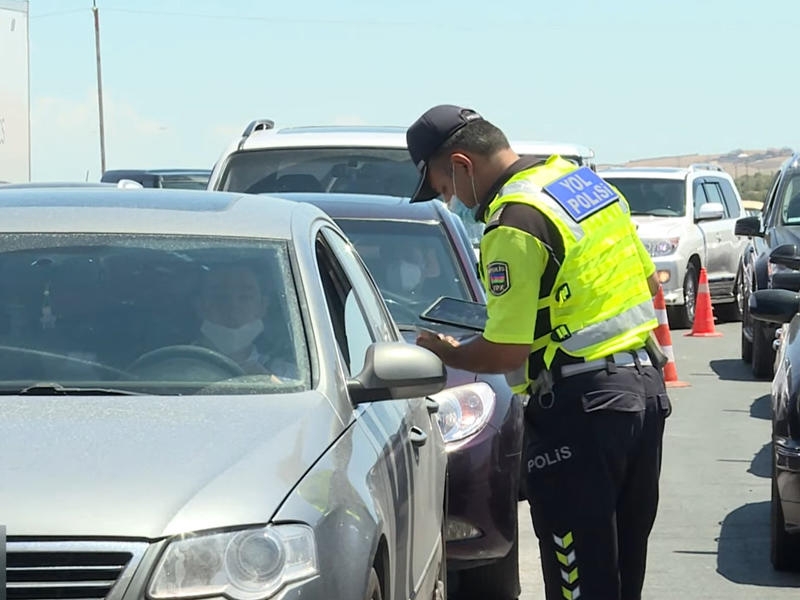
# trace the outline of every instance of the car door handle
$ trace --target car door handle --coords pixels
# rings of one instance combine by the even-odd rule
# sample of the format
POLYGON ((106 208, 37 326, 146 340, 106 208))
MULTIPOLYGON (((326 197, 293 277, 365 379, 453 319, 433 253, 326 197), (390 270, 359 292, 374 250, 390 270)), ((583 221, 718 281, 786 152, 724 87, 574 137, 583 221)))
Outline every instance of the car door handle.
POLYGON ((422 429, 416 426, 410 428, 409 433, 408 433, 411 444, 416 447, 421 447, 427 442, 428 436, 422 429))
POLYGON ((439 412, 439 403, 431 398, 426 398, 426 408, 429 414, 434 414, 439 412))

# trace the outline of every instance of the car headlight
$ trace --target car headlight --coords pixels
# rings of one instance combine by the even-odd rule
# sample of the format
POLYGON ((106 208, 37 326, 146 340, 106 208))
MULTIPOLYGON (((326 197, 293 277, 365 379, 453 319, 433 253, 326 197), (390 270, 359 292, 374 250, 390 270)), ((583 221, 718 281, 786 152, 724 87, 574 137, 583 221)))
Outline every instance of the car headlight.
POLYGON ((186 537, 170 542, 160 560, 149 585, 148 596, 153 599, 169 599, 223 596, 236 600, 258 600, 270 597, 287 584, 312 577, 319 573, 315 540, 312 529, 306 525, 286 524, 246 530, 186 537))
POLYGON ((462 440, 480 431, 489 420, 494 410, 496 397, 492 388, 486 382, 477 382, 446 389, 430 397, 440 405, 437 414, 438 421, 444 440, 448 444, 462 440))
POLYGON ((674 238, 647 240, 642 240, 643 245, 644 245, 651 257, 666 256, 674 253, 679 245, 680 237, 675 237, 674 238))

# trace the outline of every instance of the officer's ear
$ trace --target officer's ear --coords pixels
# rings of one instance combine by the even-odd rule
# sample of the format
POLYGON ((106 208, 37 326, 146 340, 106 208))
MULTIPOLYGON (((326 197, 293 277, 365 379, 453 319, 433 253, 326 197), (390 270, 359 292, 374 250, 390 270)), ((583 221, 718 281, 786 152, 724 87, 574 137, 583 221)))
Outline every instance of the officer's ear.
POLYGON ((457 176, 460 172, 463 169, 468 177, 474 175, 474 165, 472 159, 466 154, 462 152, 455 152, 450 155, 451 168, 455 170, 457 176))

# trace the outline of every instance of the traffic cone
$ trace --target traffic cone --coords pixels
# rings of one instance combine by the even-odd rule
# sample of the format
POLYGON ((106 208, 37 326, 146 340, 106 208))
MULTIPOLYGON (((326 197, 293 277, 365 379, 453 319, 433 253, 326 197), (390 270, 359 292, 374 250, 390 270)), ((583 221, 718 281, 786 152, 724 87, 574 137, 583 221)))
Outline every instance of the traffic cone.
POLYGON ((654 306, 658 321, 658 325, 654 332, 657 340, 668 360, 663 369, 664 380, 667 387, 686 387, 691 384, 679 380, 678 377, 668 320, 667 311, 663 292, 663 288, 659 285, 658 291, 654 301, 654 306))
POLYGON ((686 336, 708 337, 717 337, 722 336, 722 333, 716 331, 715 328, 713 311, 709 289, 706 269, 701 267, 699 276, 698 289, 696 297, 695 310, 695 316, 692 331, 686 334, 686 336))

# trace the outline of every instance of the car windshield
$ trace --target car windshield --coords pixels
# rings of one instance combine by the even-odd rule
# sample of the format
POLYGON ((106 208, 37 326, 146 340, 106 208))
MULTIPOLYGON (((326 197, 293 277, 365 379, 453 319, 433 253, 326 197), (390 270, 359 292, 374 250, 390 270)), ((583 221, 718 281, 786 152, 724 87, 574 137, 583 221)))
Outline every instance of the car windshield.
POLYGON ((226 191, 253 193, 299 192, 350 193, 355 194, 377 194, 404 197, 411 196, 418 182, 419 174, 410 159, 406 149, 337 147, 333 148, 282 148, 244 151, 233 154, 226 165, 219 189, 226 191))
POLYGON ((800 174, 789 179, 783 187, 781 194, 782 219, 784 224, 795 225, 800 224, 800 174))
POLYGON ((31 386, 60 387, 78 392, 85 388, 160 395, 215 394, 269 394, 308 389, 310 382, 309 363, 295 288, 290 279, 286 241, 233 241, 194 237, 26 234, 2 237, 0 253, 0 392, 21 391, 31 386))
POLYGON ((684 180, 641 178, 626 178, 609 176, 603 178, 614 186, 623 194, 629 205, 633 216, 679 217, 686 215, 685 184, 684 180))
POLYGON ((418 315, 441 296, 472 300, 465 283, 465 277, 457 255, 443 227, 437 223, 356 219, 343 219, 336 220, 353 243, 369 269, 395 320, 400 326, 425 325, 418 315))

